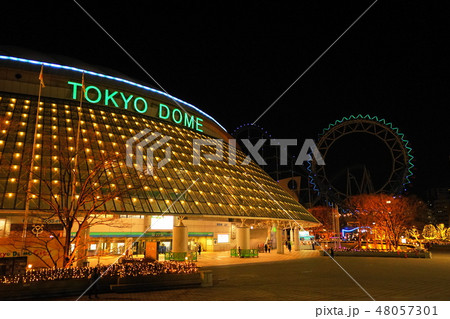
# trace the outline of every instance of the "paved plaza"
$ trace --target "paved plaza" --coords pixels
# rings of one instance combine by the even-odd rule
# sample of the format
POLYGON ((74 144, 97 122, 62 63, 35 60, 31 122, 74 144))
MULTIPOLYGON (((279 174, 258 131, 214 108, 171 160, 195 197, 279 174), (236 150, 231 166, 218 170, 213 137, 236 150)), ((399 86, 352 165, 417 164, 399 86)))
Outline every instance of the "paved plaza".
MULTIPOLYGON (((204 269, 212 270, 214 277, 214 287, 118 294, 112 293, 100 295, 100 300, 148 300, 163 301, 244 300, 354 300, 368 301, 372 299, 329 257, 320 256, 318 251, 287 252, 281 255, 274 251, 270 254, 261 254, 259 258, 249 259, 230 258, 227 253, 202 253, 198 264, 204 269)), ((435 250, 432 259, 406 258, 342 257, 338 256, 335 260, 377 301, 450 300, 450 252, 435 250)), ((64 298, 69 301, 74 298, 64 298)), ((81 300, 88 300, 85 296, 81 300)))

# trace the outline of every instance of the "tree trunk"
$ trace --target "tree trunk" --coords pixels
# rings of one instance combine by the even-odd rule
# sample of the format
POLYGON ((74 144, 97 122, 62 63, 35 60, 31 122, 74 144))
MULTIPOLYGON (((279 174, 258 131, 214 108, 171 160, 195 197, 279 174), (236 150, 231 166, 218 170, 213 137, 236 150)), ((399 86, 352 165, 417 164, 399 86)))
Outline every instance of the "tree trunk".
POLYGON ((69 259, 70 261, 71 237, 71 227, 70 229, 69 227, 65 229, 65 234, 63 251, 64 253, 63 264, 63 268, 69 268, 70 266, 69 259))
POLYGON ((360 251, 362 246, 361 243, 361 231, 362 230, 358 229, 358 248, 360 251))

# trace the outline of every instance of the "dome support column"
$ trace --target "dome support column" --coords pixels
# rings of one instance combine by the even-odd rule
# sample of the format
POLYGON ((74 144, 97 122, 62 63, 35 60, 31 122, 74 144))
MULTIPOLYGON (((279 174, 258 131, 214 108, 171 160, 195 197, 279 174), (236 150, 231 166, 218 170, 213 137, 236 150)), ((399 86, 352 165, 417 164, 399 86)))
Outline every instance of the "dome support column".
POLYGON ((172 252, 177 253, 188 253, 188 229, 182 222, 182 218, 181 218, 179 219, 178 220, 178 225, 173 227, 172 244, 172 252))
POLYGON ((284 254, 283 234, 283 228, 281 222, 278 222, 277 225, 276 237, 277 241, 277 253, 280 254, 284 254))
POLYGON ((295 251, 299 251, 300 249, 299 231, 299 230, 298 226, 295 226, 294 229, 293 241, 294 243, 294 249, 295 251))

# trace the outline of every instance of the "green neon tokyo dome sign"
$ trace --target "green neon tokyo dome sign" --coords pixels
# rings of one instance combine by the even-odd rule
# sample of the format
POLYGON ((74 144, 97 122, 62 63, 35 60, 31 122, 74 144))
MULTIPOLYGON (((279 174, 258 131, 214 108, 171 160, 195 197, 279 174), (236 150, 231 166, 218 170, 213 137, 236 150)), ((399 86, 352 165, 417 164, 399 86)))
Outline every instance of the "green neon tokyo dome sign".
MULTIPOLYGON (((148 106, 149 104, 145 98, 140 96, 136 96, 132 94, 127 94, 123 92, 115 90, 103 89, 93 85, 85 86, 84 93, 84 97, 87 102, 95 104, 102 103, 106 106, 113 106, 119 108, 118 100, 124 109, 129 110, 131 109, 139 113, 144 114, 148 111, 148 106)), ((203 132, 203 119, 199 117, 190 114, 177 108, 169 108, 166 104, 160 103, 157 115, 160 119, 169 120, 175 123, 200 132, 203 132)), ((82 90, 83 83, 68 81, 69 86, 72 86, 72 99, 76 100, 82 90)))
MULTIPOLYGON (((191 104, 162 91, 124 79, 91 71, 69 66, 46 62, 10 56, 0 55, 0 60, 6 60, 40 66, 82 73, 101 78, 123 83, 161 95, 172 100, 179 105, 184 105, 194 110, 203 116, 209 119, 217 125, 224 131, 227 131, 220 123, 208 114, 191 104)), ((171 120, 178 124, 180 124, 203 133, 201 128, 202 126, 203 119, 196 117, 193 119, 177 109, 172 109, 170 116, 171 120), (182 121, 180 118, 180 112, 182 116, 182 121)), ((144 97, 136 97, 126 102, 128 107, 132 108, 136 111, 143 114, 149 106, 144 97)), ((108 105, 115 106, 113 99, 122 97, 120 93, 109 92, 104 91, 99 101, 106 98, 108 105)), ((90 85, 89 91, 98 93, 99 88, 90 85)), ((99 97, 94 98, 90 98, 85 100, 93 104, 99 97)), ((163 119, 167 115, 163 106, 159 107, 164 109, 157 114, 163 114, 163 119)), ((77 82, 72 82, 74 86, 79 87, 77 82)), ((122 96, 125 100, 129 99, 129 96, 122 96)))

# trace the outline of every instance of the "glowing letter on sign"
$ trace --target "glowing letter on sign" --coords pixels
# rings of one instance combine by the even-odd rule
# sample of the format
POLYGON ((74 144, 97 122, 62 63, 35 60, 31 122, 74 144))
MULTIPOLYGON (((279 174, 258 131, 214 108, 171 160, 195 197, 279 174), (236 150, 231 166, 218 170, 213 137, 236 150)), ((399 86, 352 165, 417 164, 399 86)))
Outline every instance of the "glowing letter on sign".
POLYGON ((200 132, 204 132, 203 131, 200 127, 201 127, 204 125, 200 123, 203 122, 203 119, 197 117, 196 120, 196 130, 200 132))
POLYGON ((184 126, 188 127, 189 128, 194 129, 194 125, 195 117, 193 115, 185 114, 184 122, 184 126))
POLYGON ((79 83, 68 81, 68 82, 69 85, 73 85, 73 95, 72 97, 75 101, 77 98, 77 88, 83 86, 81 85, 83 84, 79 83))
POLYGON ((102 96, 101 92, 97 87, 93 86, 87 86, 85 90, 85 97, 88 102, 93 103, 97 103, 101 100, 102 96), (97 99, 93 100, 90 99, 88 95, 89 90, 90 90, 93 89, 97 92, 97 99))
POLYGON ((169 107, 163 104, 160 104, 159 111, 159 117, 162 119, 168 119, 170 116, 170 111, 169 107), (166 115, 163 115, 163 109, 165 109, 166 115))
POLYGON ((128 109, 128 104, 131 99, 133 96, 134 95, 130 95, 127 99, 121 91, 120 94, 124 102, 124 108, 127 109, 128 109))
POLYGON ((108 102, 111 100, 115 107, 118 107, 118 105, 115 100, 114 97, 114 96, 119 92, 115 91, 111 94, 110 94, 108 89, 106 89, 105 92, 105 105, 108 106, 108 102))
POLYGON ((147 101, 141 97, 137 97, 136 99, 135 97, 134 103, 134 107, 136 111, 140 113, 144 113, 146 112, 148 108, 147 101), (142 110, 138 108, 137 103, 138 100, 142 101, 144 106, 144 108, 142 110))
POLYGON ((178 124, 182 122, 183 118, 183 116, 180 110, 178 109, 173 109, 172 114, 172 118, 173 122, 174 122, 178 124), (175 115, 175 114, 178 114, 178 120, 175 115))

